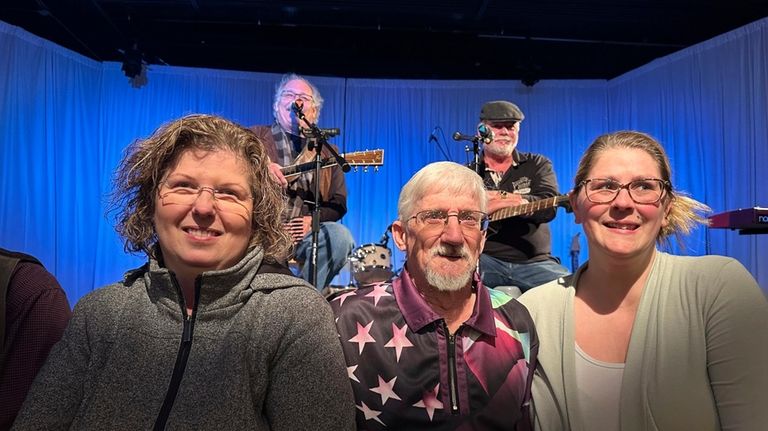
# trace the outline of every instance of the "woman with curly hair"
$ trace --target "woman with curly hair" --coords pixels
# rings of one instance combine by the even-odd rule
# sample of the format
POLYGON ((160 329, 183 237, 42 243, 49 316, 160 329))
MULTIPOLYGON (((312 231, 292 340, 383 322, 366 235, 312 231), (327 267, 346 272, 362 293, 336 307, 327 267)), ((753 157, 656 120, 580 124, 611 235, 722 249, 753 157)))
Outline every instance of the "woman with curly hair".
POLYGON ((290 240, 279 223, 284 202, 279 185, 271 179, 263 145, 251 131, 217 116, 190 115, 161 126, 151 137, 134 143, 118 168, 113 203, 118 215, 117 226, 127 251, 147 254, 148 263, 127 273, 122 281, 91 292, 78 303, 66 332, 38 376, 16 422, 15 429, 238 429, 276 430, 354 429, 354 404, 329 304, 307 283, 293 276, 281 265, 290 250, 290 240))

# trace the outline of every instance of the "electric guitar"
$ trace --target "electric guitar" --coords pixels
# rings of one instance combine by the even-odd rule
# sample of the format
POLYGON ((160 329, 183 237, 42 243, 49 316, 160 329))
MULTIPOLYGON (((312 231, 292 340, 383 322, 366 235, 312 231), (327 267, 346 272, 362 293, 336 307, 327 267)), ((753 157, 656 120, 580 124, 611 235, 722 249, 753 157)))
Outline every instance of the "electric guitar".
MULTIPOLYGON (((378 149, 376 150, 369 150, 357 152, 353 152, 342 154, 345 160, 352 166, 362 166, 365 168, 373 166, 376 171, 379 166, 383 166, 384 149, 378 149)), ((298 177, 303 173, 315 169, 315 161, 308 162, 292 165, 281 168, 281 172, 289 182, 298 177)), ((321 169, 329 168, 338 165, 335 159, 331 158, 326 158, 321 160, 321 169)))
POLYGON ((552 208, 556 208, 561 206, 565 208, 568 213, 572 211, 569 201, 569 194, 552 197, 533 201, 528 203, 510 207, 503 208, 496 211, 489 216, 490 221, 495 221, 540 211, 552 208))

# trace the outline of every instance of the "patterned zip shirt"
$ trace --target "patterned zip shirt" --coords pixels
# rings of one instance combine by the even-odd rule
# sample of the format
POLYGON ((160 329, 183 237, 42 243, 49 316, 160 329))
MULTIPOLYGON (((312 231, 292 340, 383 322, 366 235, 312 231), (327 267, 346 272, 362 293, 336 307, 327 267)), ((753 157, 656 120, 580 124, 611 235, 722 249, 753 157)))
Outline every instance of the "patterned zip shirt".
POLYGON ((337 325, 357 406, 357 427, 362 430, 404 430, 415 429, 446 430, 530 430, 530 389, 538 348, 538 342, 532 320, 528 312, 520 303, 503 293, 485 288, 476 273, 473 287, 477 293, 473 314, 453 335, 449 334, 445 321, 431 309, 412 283, 405 269, 391 284, 381 284, 356 290, 333 299, 331 305, 337 318, 337 325))

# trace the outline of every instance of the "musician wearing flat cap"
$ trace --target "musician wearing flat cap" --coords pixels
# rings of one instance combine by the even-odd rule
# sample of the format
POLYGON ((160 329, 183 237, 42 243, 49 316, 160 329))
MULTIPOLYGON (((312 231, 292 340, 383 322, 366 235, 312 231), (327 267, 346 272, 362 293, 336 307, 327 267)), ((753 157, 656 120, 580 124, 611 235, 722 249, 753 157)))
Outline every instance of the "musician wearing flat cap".
MULTIPOLYGON (((524 114, 516 104, 506 101, 489 101, 481 107, 479 127, 485 136, 479 168, 471 165, 482 177, 488 191, 488 211, 491 216, 497 211, 507 208, 511 209, 538 200, 559 196, 558 185, 551 161, 543 155, 519 151, 517 147, 524 114)), ((480 267, 483 283, 489 287, 524 291, 570 273, 551 253, 551 241, 548 223, 556 216, 557 206, 546 209, 527 213, 519 216, 503 218, 492 222, 487 234, 487 239, 484 250, 480 258, 480 267)))

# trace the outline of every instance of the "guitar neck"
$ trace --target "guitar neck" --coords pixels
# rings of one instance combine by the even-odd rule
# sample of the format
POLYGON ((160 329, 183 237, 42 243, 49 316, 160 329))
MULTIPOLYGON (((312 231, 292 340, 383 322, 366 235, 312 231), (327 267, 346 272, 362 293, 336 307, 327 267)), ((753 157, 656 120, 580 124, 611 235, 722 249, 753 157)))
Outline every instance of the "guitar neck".
POLYGON ((497 221, 503 219, 519 216, 525 214, 532 213, 556 207, 567 201, 567 195, 562 195, 543 199, 512 207, 508 207, 500 209, 491 214, 488 218, 492 221, 497 221))
MULTIPOLYGON (((346 153, 342 155, 346 160, 348 165, 356 167, 361 166, 365 168, 371 166, 375 169, 383 165, 383 160, 384 150, 375 150, 346 153)), ((281 168, 281 171, 286 179, 290 181, 294 179, 305 172, 314 170, 316 165, 315 160, 306 162, 281 168)), ((338 162, 333 158, 326 158, 321 160, 321 168, 326 169, 334 166, 338 166, 338 162)))

